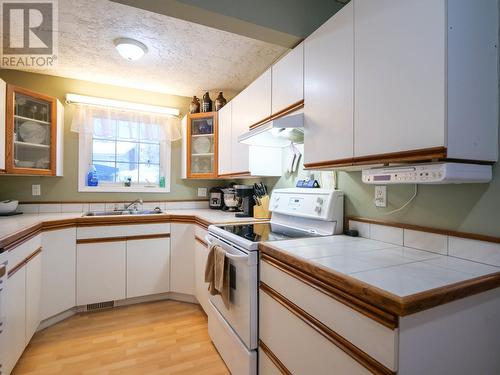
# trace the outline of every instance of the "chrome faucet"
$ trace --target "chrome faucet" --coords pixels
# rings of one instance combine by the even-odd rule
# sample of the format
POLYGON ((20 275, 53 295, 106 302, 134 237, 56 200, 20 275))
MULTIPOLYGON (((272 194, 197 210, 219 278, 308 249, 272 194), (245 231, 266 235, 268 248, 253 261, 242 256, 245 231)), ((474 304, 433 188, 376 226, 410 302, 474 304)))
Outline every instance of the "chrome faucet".
POLYGON ((139 198, 130 203, 126 205, 124 209, 127 210, 129 210, 132 205, 133 207, 133 211, 138 211, 138 209, 137 204, 139 203, 142 207, 143 203, 143 200, 140 198, 139 198))

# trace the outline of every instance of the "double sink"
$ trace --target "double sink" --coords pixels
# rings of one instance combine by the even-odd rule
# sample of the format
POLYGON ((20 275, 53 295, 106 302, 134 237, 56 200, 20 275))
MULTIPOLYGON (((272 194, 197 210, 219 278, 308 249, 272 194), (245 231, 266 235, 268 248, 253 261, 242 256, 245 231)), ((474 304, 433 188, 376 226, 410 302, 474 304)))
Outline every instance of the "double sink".
POLYGON ((157 208, 153 210, 124 210, 102 211, 92 211, 84 213, 83 217, 96 216, 110 216, 133 215, 144 215, 159 214, 163 213, 161 209, 157 208))

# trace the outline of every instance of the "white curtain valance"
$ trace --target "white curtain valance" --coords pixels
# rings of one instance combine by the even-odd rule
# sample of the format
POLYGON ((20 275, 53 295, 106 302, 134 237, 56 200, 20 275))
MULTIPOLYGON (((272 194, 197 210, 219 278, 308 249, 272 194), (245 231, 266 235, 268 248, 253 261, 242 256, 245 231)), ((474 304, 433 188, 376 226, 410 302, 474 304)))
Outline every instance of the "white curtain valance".
POLYGON ((124 110, 116 108, 76 104, 71 126, 71 131, 90 136, 104 137, 108 138, 135 139, 164 142, 171 142, 181 138, 180 128, 180 120, 174 117, 152 113, 124 110))

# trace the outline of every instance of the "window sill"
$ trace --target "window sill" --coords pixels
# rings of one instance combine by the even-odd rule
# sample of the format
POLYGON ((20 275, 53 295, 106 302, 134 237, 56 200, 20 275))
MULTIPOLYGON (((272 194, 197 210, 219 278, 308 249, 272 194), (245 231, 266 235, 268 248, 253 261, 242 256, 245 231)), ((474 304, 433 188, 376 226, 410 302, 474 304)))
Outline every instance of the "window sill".
POLYGON ((105 192, 124 193, 130 192, 137 193, 135 192, 142 193, 168 193, 171 191, 167 188, 153 187, 135 187, 113 186, 98 186, 94 187, 86 186, 81 187, 81 185, 78 190, 80 192, 90 192, 101 193, 105 192))

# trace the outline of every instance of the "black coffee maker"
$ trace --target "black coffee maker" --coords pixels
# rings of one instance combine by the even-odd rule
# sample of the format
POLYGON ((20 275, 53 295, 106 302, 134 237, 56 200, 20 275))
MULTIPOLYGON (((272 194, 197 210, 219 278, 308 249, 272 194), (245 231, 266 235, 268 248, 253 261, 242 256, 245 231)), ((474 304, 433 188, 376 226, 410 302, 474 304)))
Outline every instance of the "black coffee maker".
POLYGON ((254 193, 254 189, 253 186, 245 185, 235 185, 234 188, 236 193, 236 197, 238 198, 240 202, 239 207, 241 211, 235 214, 236 217, 253 217, 253 211, 254 201, 253 197, 254 193))

